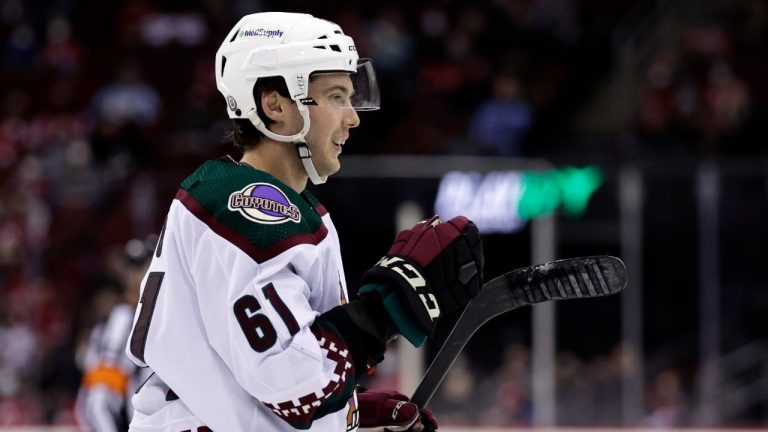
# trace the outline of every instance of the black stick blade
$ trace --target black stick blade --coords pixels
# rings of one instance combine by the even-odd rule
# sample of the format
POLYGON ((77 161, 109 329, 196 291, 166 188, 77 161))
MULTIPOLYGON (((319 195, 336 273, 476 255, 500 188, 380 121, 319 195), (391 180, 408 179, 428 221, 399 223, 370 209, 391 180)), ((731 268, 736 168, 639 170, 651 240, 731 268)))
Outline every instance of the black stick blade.
POLYGON ((479 294, 468 305, 460 320, 468 320, 470 324, 478 327, 495 316, 513 309, 546 301, 595 297, 614 294, 624 289, 627 283, 626 269, 623 262, 618 258, 610 256, 591 256, 559 260, 515 270, 500 276, 485 284, 479 294))
POLYGON ((511 289, 523 288, 526 302, 531 304, 549 300, 569 299, 587 297, 595 297, 609 295, 623 290, 627 282, 626 270, 624 264, 620 259, 610 256, 593 256, 573 259, 566 259, 533 266, 513 272, 507 274, 507 286, 511 289))
POLYGON ((485 284, 477 296, 471 300, 458 320, 411 398, 413 402, 422 407, 426 406, 449 369, 471 336, 484 324, 491 319, 501 314, 521 307, 552 300, 599 297, 614 294, 624 289, 627 283, 626 269, 624 263, 618 258, 610 256, 592 256, 559 260, 515 270, 500 276, 485 284))

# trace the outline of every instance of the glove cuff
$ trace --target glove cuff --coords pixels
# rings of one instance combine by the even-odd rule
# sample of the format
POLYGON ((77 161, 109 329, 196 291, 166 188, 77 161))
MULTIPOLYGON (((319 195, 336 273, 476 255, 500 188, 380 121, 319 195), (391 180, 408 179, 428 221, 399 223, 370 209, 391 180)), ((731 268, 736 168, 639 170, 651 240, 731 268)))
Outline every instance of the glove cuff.
POLYGON ((418 347, 422 346, 425 342, 428 336, 426 333, 419 329, 413 321, 408 315, 397 296, 389 286, 381 284, 368 284, 360 288, 359 295, 363 297, 374 295, 378 295, 381 299, 383 305, 389 316, 400 334, 408 340, 413 346, 418 347))

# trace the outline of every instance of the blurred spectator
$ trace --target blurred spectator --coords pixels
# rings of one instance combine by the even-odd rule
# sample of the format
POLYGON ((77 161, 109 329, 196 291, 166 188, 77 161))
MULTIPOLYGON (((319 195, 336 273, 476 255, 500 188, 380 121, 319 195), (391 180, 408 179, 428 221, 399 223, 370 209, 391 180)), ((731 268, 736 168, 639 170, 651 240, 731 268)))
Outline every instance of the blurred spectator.
POLYGON ((651 383, 648 395, 648 407, 649 413, 644 423, 649 427, 658 428, 669 428, 681 426, 685 424, 686 416, 686 408, 687 402, 682 388, 680 376, 674 370, 665 370, 656 376, 651 383))
MULTIPOLYGON (((405 18, 400 10, 390 6, 382 9, 371 23, 365 26, 365 44, 372 58, 376 59, 377 76, 380 73, 390 82, 394 84, 399 79, 406 78, 404 72, 409 70, 414 54, 415 47, 412 39, 405 27, 405 18)), ((392 92, 401 94, 409 90, 395 87, 392 92)))
POLYGON ((636 113, 636 130, 645 147, 651 149, 662 151, 672 151, 681 147, 679 143, 679 127, 681 111, 687 102, 681 100, 683 89, 679 89, 679 57, 672 51, 662 51, 653 58, 645 73, 643 86, 639 92, 636 113))
POLYGON ((91 108, 92 114, 97 123, 105 122, 119 128, 131 123, 141 127, 148 127, 155 123, 158 119, 161 107, 161 101, 156 91, 142 79, 139 65, 133 60, 123 62, 118 71, 118 76, 116 80, 99 90, 94 97, 91 108))
POLYGON ((572 0, 534 0, 531 9, 531 18, 533 27, 537 28, 545 32, 551 32, 554 37, 567 44, 573 44, 577 41, 580 31, 577 14, 577 7, 572 0))
POLYGON ((54 71, 59 75, 71 75, 78 72, 81 64, 81 47, 72 38, 71 22, 64 16, 56 16, 49 21, 47 29, 47 43, 41 54, 43 65, 48 68, 54 71))
POLYGON ((476 153, 506 156, 520 156, 522 142, 531 126, 532 120, 532 113, 529 104, 523 99, 519 79, 511 72, 501 72, 493 80, 491 97, 480 104, 471 118, 468 132, 470 141, 476 143, 476 153))
POLYGON ((618 349, 604 355, 598 355, 587 364, 586 372, 589 376, 592 398, 591 403, 593 414, 591 424, 604 425, 615 425, 621 423, 621 398, 617 395, 621 395, 622 359, 618 349))
POLYGON ((594 406, 592 382, 586 372, 588 366, 578 356, 571 352, 558 353, 556 365, 557 413, 558 424, 573 426, 580 426, 592 424, 594 406))
POLYGON ((487 378, 483 386, 489 398, 482 413, 483 421, 490 424, 513 425, 526 425, 531 423, 532 415, 531 392, 531 381, 530 352, 527 347, 517 343, 512 343, 504 347, 502 362, 500 369, 487 378))
POLYGON ((182 111, 175 126, 168 139, 168 151, 174 155, 189 154, 199 158, 216 150, 216 146, 222 141, 223 132, 217 135, 217 124, 211 120, 213 111, 212 107, 219 107, 220 96, 216 91, 213 60, 205 56, 196 62, 192 71, 192 80, 186 93, 182 111))
POLYGON ((430 406, 442 423, 465 424, 476 422, 486 422, 486 418, 480 418, 488 400, 484 392, 478 389, 478 376, 471 371, 467 359, 464 355, 460 355, 452 366, 436 393, 430 406))
POLYGON ((143 18, 140 24, 140 33, 143 40, 146 44, 156 48, 175 42, 183 46, 193 46, 201 44, 208 36, 208 30, 207 25, 202 15, 198 13, 155 13, 147 15, 143 18))
POLYGON ((37 38, 31 24, 24 22, 20 22, 12 31, 9 38, 5 42, 4 46, 2 46, 2 54, 3 64, 18 71, 30 70, 36 58, 39 47, 38 48, 37 38))
POLYGON ((73 140, 66 143, 64 148, 60 149, 57 159, 56 168, 51 174, 54 180, 52 186, 52 197, 55 204, 66 209, 88 209, 96 203, 103 191, 102 184, 93 168, 91 161, 91 151, 87 142, 80 140, 73 140))
POLYGON ((750 96, 743 81, 734 75, 730 66, 724 60, 713 63, 709 71, 707 84, 704 90, 705 95, 702 125, 704 144, 710 152, 720 150, 727 152, 728 148, 719 148, 729 144, 728 140, 734 136, 747 118, 750 107, 750 96))
POLYGON ((126 177, 140 165, 148 162, 152 153, 151 145, 149 143, 149 128, 156 124, 160 117, 161 103, 159 96, 153 87, 146 83, 141 76, 140 65, 133 60, 128 60, 121 64, 117 80, 108 84, 98 91, 91 102, 90 108, 93 124, 91 146, 95 161, 111 181, 118 182, 126 177))
POLYGON ((35 375, 38 364, 38 352, 37 339, 33 331, 21 318, 18 311, 13 308, 9 308, 0 311, 0 346, 4 347, 0 352, 0 396, 7 398, 21 392, 31 384, 31 380, 35 375))

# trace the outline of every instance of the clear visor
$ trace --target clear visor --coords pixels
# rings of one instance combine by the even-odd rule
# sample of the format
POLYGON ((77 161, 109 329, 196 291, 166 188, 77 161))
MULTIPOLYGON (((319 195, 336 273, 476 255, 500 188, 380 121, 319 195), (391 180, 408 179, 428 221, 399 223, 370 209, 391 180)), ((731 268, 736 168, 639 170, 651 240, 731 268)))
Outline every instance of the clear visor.
POLYGON ((350 76, 352 80, 355 93, 351 100, 352 107, 358 111, 378 110, 380 107, 380 94, 378 84, 372 64, 370 59, 358 59, 357 72, 350 76))
MULTIPOLYGON (((345 72, 348 76, 350 81, 337 85, 321 84, 314 97, 305 98, 300 101, 307 105, 319 105, 353 109, 357 111, 379 110, 380 106, 380 95, 378 85, 370 59, 359 59, 356 72, 352 73, 345 72), (351 89, 348 87, 351 81, 351 89)), ((312 73, 313 77, 324 75, 335 75, 341 73, 337 71, 324 71, 312 73)))

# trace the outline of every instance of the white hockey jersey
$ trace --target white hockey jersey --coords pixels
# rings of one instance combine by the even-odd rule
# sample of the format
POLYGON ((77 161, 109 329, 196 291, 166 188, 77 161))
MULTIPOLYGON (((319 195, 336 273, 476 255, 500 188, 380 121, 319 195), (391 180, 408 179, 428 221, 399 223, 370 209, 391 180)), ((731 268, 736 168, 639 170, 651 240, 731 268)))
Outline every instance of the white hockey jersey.
POLYGON ((324 207, 309 193, 298 194, 271 175, 227 159, 206 162, 182 184, 170 208, 156 252, 142 284, 142 293, 126 352, 136 364, 150 367, 154 374, 133 398, 135 412, 130 431, 214 431, 218 432, 311 430, 327 432, 357 430, 357 419, 353 351, 335 329, 316 317, 348 300, 337 233, 324 207))

